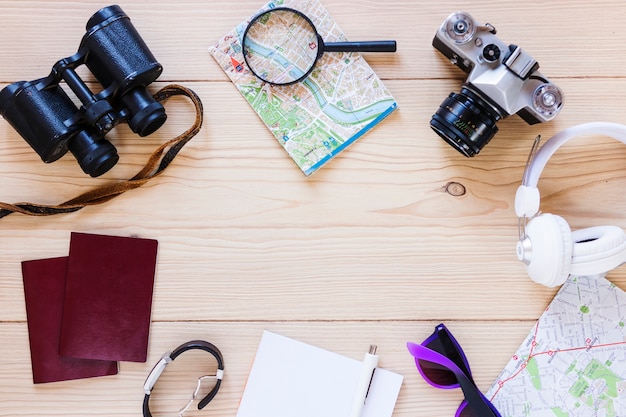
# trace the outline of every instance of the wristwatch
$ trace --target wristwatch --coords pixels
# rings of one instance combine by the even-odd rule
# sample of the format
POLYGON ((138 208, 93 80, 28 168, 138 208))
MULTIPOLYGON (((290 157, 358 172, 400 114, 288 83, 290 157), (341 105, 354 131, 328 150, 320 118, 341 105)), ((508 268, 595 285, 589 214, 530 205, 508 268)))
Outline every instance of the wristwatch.
POLYGON ((215 385, 209 393, 202 399, 198 402, 198 410, 203 409, 216 395, 220 387, 224 372, 224 364, 223 357, 219 349, 214 345, 206 341, 200 340, 192 340, 181 345, 172 351, 164 354, 160 360, 154 367, 146 379, 144 386, 145 395, 143 403, 143 413, 144 417, 152 417, 149 406, 149 401, 152 390, 158 379, 169 363, 175 360, 181 354, 189 350, 196 349, 203 350, 213 355, 217 361, 217 370, 215 375, 200 377, 195 390, 190 401, 179 412, 181 416, 186 411, 197 396, 202 380, 208 378, 212 378, 216 379, 215 385))

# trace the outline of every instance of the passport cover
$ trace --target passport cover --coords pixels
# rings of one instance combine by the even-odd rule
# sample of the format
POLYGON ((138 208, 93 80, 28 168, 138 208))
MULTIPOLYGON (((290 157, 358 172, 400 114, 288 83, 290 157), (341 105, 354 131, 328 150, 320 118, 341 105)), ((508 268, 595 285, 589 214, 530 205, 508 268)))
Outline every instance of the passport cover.
POLYGON ((108 361, 79 359, 60 356, 58 352, 63 311, 64 294, 67 264, 67 257, 35 260, 22 262, 22 270, 33 378, 34 384, 118 374, 118 362, 108 361))
POLYGON ((60 355, 79 358, 139 362, 146 362, 147 354, 157 250, 157 240, 129 237, 122 237, 90 234, 73 232, 71 235, 60 345, 60 355))

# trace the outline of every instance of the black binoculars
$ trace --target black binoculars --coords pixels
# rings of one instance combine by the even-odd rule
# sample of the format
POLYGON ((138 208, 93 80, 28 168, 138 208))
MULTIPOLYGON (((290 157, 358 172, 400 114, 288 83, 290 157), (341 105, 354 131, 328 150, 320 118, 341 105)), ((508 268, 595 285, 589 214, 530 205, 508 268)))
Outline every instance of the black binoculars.
POLYGON ((11 84, 0 91, 0 113, 39 155, 45 163, 53 162, 69 151, 74 155, 84 172, 94 177, 102 175, 114 166, 119 158, 116 149, 104 136, 122 121, 127 122, 133 132, 143 137, 148 135, 160 128, 167 118, 163 107, 145 88, 160 76, 162 68, 150 51, 120 6, 113 5, 97 11, 89 20, 77 53, 56 63, 47 77, 31 81, 22 81, 11 84), (94 94, 76 72, 76 68, 84 64, 103 88, 99 93, 94 94), (80 109, 59 84, 64 81, 81 103, 80 109))

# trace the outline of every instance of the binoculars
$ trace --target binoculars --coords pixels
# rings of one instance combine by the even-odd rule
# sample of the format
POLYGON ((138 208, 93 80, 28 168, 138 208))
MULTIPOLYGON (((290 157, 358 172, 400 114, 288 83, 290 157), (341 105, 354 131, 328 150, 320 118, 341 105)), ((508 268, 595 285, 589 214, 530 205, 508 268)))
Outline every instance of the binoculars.
POLYGON ((163 107, 145 88, 160 76, 163 69, 152 54, 127 16, 119 6, 113 5, 99 10, 89 19, 77 53, 55 63, 50 74, 46 77, 32 81, 22 81, 11 84, 0 91, 0 113, 38 154, 44 162, 49 163, 57 160, 69 151, 74 155, 84 172, 93 177, 100 176, 112 168, 119 159, 116 149, 104 136, 121 122, 127 122, 133 132, 143 137, 152 133, 161 127, 167 118, 163 107), (95 95, 76 72, 76 68, 84 64, 103 88, 95 95), (61 86, 62 82, 71 89, 80 104, 80 109, 61 86))

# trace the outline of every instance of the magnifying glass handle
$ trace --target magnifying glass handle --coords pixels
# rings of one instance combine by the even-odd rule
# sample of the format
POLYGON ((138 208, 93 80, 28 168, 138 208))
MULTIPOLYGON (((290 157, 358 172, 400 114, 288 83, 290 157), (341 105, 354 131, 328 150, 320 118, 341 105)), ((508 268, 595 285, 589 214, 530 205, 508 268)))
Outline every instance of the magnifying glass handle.
POLYGON ((397 49, 396 40, 386 40, 384 41, 376 41, 354 42, 340 42, 324 43, 324 52, 396 52, 397 49))

